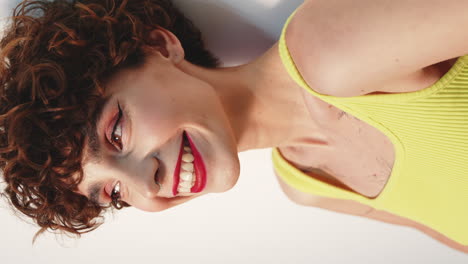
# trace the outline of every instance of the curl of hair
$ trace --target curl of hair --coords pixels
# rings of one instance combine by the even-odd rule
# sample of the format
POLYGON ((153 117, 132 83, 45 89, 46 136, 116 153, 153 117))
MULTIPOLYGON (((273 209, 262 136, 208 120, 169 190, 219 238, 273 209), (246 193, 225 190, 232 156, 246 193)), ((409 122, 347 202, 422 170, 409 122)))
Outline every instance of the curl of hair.
POLYGON ((41 228, 36 236, 48 229, 79 235, 93 230, 102 224, 101 213, 110 207, 96 204, 77 192, 77 186, 82 180, 83 149, 88 139, 86 135, 93 129, 96 114, 102 106, 105 80, 122 68, 139 66, 145 61, 142 45, 148 45, 146 38, 150 30, 159 27, 167 28, 180 39, 188 61, 204 67, 216 67, 218 62, 204 47, 199 30, 167 0, 89 0, 73 1, 61 0, 51 1, 23 1, 13 11, 11 21, 0 42, 0 165, 6 185, 4 195, 15 208, 35 221, 41 228))

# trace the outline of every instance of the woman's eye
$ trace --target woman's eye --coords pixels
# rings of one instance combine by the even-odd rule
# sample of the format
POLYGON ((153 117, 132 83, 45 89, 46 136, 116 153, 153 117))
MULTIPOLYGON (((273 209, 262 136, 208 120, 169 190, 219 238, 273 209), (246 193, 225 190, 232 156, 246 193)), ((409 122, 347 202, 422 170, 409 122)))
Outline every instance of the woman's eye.
POLYGON ((120 107, 120 105, 118 105, 118 107, 119 111, 118 116, 113 128, 112 132, 110 136, 110 141, 113 146, 118 150, 120 151, 123 149, 122 136, 122 124, 121 126, 122 111, 120 107))
POLYGON ((117 182, 117 183, 112 190, 111 193, 110 197, 111 197, 113 203, 117 203, 120 202, 121 195, 120 194, 120 182, 117 182))

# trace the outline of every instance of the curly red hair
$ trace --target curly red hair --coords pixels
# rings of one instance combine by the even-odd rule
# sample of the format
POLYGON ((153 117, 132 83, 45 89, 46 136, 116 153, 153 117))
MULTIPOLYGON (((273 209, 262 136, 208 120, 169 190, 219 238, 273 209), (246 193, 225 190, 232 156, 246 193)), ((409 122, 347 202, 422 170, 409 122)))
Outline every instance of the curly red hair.
POLYGON ((23 1, 14 9, 11 22, 0 42, 0 163, 6 185, 4 195, 15 208, 35 221, 41 228, 37 235, 48 229, 64 231, 78 235, 94 230, 102 223, 101 213, 110 207, 96 204, 77 192, 77 186, 82 179, 83 149, 88 140, 87 136, 95 124, 96 115, 102 106, 105 81, 120 69, 139 66, 145 61, 142 45, 150 45, 145 38, 150 30, 160 26, 171 31, 180 39, 188 61, 204 67, 216 67, 218 62, 204 47, 200 33, 187 18, 182 15, 169 0, 89 0, 73 1, 59 0, 53 1, 23 1))

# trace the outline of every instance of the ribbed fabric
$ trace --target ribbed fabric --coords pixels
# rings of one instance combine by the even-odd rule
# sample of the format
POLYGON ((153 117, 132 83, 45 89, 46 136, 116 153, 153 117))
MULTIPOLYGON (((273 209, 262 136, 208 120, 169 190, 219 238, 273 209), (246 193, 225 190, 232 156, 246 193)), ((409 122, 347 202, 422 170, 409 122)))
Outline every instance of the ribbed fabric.
POLYGON ((272 156, 274 168, 286 183, 303 192, 334 198, 352 200, 414 220, 435 230, 464 245, 468 245, 468 56, 460 57, 448 72, 432 86, 416 92, 393 94, 378 94, 349 97, 335 97, 317 93, 304 81, 297 69, 286 46, 285 32, 293 13, 285 24, 279 43, 279 50, 284 65, 293 79, 311 94, 370 124, 389 137, 395 148, 395 163, 390 177, 385 187, 378 197, 371 199, 359 194, 339 188, 308 176, 285 160, 277 148, 273 149, 272 156))

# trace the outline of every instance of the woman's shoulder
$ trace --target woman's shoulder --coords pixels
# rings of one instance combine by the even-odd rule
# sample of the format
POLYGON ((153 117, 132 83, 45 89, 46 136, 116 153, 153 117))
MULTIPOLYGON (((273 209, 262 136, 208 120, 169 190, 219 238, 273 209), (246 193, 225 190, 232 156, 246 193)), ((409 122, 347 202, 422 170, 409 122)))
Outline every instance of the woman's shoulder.
POLYGON ((468 24, 464 15, 458 12, 461 4, 447 3, 445 8, 435 9, 428 4, 420 6, 420 3, 409 2, 405 3, 385 1, 386 5, 379 5, 373 0, 345 1, 337 1, 309 0, 299 7, 286 26, 285 37, 288 49, 298 70, 306 82, 314 88, 318 93, 344 97, 368 94, 379 91, 382 85, 411 75, 411 79, 420 78, 426 68, 437 63, 468 54, 468 35, 452 29, 468 24), (427 21, 427 12, 446 20, 446 23, 427 22, 422 25, 421 20, 427 21), (387 12, 390 7, 394 12, 387 12))
POLYGON ((356 201, 331 198, 301 192, 290 186, 275 172, 280 186, 285 195, 293 202, 299 205, 306 206, 315 207, 335 212, 364 217, 375 220, 387 223, 410 227, 414 228, 424 233, 434 239, 452 248, 468 254, 468 245, 462 245, 454 241, 440 233, 430 228, 412 220, 381 210, 377 210, 367 205, 365 205, 356 201))

